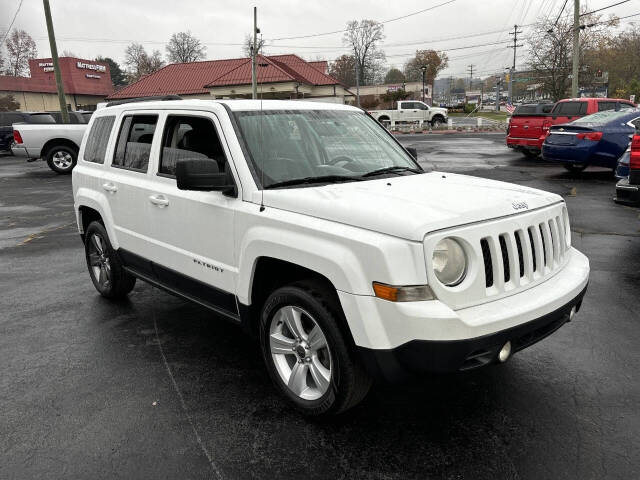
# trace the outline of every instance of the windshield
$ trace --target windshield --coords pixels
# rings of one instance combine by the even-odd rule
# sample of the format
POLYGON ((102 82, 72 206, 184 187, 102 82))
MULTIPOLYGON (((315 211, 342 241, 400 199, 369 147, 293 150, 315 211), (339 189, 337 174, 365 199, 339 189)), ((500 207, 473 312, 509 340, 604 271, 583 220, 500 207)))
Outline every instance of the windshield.
POLYGON ((572 122, 572 124, 577 125, 588 125, 597 126, 604 125, 608 123, 617 119, 623 120, 621 118, 629 116, 630 110, 619 111, 609 110, 599 112, 583 117, 572 122))
POLYGON ((250 161, 264 189, 284 182, 291 183, 304 179, 308 184, 318 177, 318 182, 328 183, 336 181, 362 180, 364 175, 384 169, 386 174, 408 174, 421 168, 412 159, 379 124, 362 112, 331 110, 272 110, 268 111, 244 111, 234 113, 250 155, 250 161))

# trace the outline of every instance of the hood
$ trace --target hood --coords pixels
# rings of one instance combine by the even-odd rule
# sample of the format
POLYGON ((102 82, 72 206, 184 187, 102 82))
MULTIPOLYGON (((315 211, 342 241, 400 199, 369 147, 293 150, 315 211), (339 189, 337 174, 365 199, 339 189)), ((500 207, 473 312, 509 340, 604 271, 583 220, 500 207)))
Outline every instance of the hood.
MULTIPOLYGON (((428 232, 524 212, 559 202, 563 199, 558 195, 518 185, 462 175, 438 172, 423 174, 300 188, 264 190, 264 206, 302 214, 357 227, 415 241, 421 241, 428 232)), ((257 204, 260 200, 260 191, 253 197, 257 204)))
POLYGON ((432 111, 446 114, 449 111, 445 108, 439 107, 430 107, 430 111, 431 109, 432 111))

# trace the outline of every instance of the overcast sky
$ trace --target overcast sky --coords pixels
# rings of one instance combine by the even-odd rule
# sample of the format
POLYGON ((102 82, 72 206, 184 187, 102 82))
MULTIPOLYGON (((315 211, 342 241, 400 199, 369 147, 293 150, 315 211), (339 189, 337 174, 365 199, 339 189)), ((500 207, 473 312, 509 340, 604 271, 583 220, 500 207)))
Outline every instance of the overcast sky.
MULTIPOLYGON (((50 0, 59 53, 67 50, 83 58, 92 59, 99 55, 111 57, 120 62, 124 61, 124 49, 128 43, 135 41, 143 44, 147 50, 158 49, 165 55, 164 46, 172 33, 189 30, 206 45, 208 59, 231 58, 242 56, 241 45, 245 35, 252 30, 252 7, 258 6, 258 24, 267 43, 266 54, 295 53, 307 59, 333 59, 345 52, 341 33, 322 36, 272 41, 277 38, 299 36, 342 30, 348 20, 364 18, 385 21, 451 1, 432 10, 387 23, 384 28, 386 38, 383 45, 388 65, 400 68, 417 48, 431 48, 448 51, 450 67, 440 75, 464 75, 469 64, 474 64, 474 71, 484 77, 512 64, 512 50, 503 45, 486 45, 475 48, 459 48, 508 40, 514 24, 524 25, 533 23, 540 17, 556 17, 565 0, 436 0, 306 1, 280 0, 251 1, 233 0, 50 0), (488 35, 451 39, 486 32, 494 32, 488 35)), ((35 38, 40 58, 50 56, 42 0, 24 0, 13 27, 24 29, 35 38)), ((0 33, 7 29, 21 0, 0 0, 0 33)), ((640 12, 640 0, 633 0, 605 11, 622 16, 640 12)), ((591 0, 586 3, 591 10, 616 3, 621 0, 591 0)), ((519 63, 525 61, 527 51, 519 49, 519 63)), ((573 1, 569 0, 565 13, 571 13, 573 1)), ((523 27, 525 37, 531 28, 523 27)))

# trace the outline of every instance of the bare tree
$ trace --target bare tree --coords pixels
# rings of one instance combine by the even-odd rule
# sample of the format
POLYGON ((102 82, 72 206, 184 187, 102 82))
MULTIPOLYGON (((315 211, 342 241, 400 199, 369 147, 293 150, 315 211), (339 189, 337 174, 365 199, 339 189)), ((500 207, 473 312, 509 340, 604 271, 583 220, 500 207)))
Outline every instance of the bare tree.
POLYGON ((161 53, 157 50, 155 50, 149 55, 141 44, 137 43, 132 43, 125 49, 125 63, 127 66, 127 75, 130 81, 131 82, 136 81, 143 76, 155 72, 164 66, 161 53))
POLYGON ((351 55, 342 55, 334 60, 329 66, 329 75, 331 76, 347 87, 355 85, 355 58, 351 55))
MULTIPOLYGON (((253 34, 246 34, 242 48, 243 55, 250 58, 253 45, 253 34)), ((265 44, 264 40, 258 37, 257 42, 257 54, 264 54, 263 48, 265 44)))
POLYGON ((31 36, 26 31, 14 29, 6 41, 7 57, 7 74, 15 76, 24 76, 28 74, 29 70, 28 60, 37 57, 37 50, 35 42, 31 36))
POLYGON ((349 46, 357 62, 359 73, 359 82, 363 85, 373 84, 382 79, 384 72, 385 53, 379 48, 379 44, 384 38, 384 26, 380 23, 373 20, 361 20, 360 22, 355 21, 348 22, 346 31, 343 38, 343 43, 349 46))
MULTIPOLYGON (((531 69, 536 75, 536 80, 540 83, 545 94, 555 101, 566 97, 571 84, 572 62, 572 56, 573 20, 567 17, 559 19, 557 23, 552 19, 538 23, 531 37, 529 63, 531 69)), ((600 22, 600 17, 595 15, 584 15, 580 22, 590 27, 582 29, 580 34, 579 53, 581 69, 579 73, 579 84, 586 86, 592 83, 594 74, 586 61, 590 53, 595 50, 598 45, 606 41, 611 26, 617 23, 615 17, 607 22, 600 22)))
POLYGON ((171 63, 181 63, 192 62, 205 59, 206 47, 201 44, 200 40, 193 36, 190 31, 186 32, 179 32, 172 35, 166 47, 168 61, 171 63))

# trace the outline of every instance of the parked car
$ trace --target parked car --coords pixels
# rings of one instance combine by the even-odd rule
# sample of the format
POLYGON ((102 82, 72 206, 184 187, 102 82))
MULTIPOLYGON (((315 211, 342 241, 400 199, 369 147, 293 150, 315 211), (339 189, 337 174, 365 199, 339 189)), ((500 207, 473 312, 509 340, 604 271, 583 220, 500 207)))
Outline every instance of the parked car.
POLYGON ((627 100, 621 99, 597 98, 577 98, 561 100, 555 104, 548 115, 537 111, 527 116, 524 112, 517 117, 516 124, 521 127, 511 132, 511 127, 508 132, 507 145, 519 148, 528 156, 535 156, 542 150, 542 146, 550 128, 554 125, 563 124, 600 111, 628 109, 635 108, 635 104, 627 100))
POLYGON ((631 140, 633 137, 632 135, 629 144, 629 146, 618 160, 616 169, 614 175, 619 180, 628 177, 629 173, 630 158, 631 140))
POLYGON ((23 124, 13 126, 14 144, 12 148, 13 155, 26 157, 28 162, 40 159, 45 160, 50 169, 59 174, 69 174, 76 164, 79 148, 88 124, 55 124, 41 125, 23 124))
POLYGON ((417 123, 421 126, 426 123, 430 123, 433 127, 447 122, 448 116, 448 111, 446 108, 432 107, 423 102, 414 100, 397 101, 396 109, 392 110, 373 110, 368 112, 371 116, 386 126, 393 128, 399 123, 417 123))
POLYGON ((640 206, 640 134, 636 133, 633 137, 628 151, 629 155, 621 158, 621 162, 628 161, 627 167, 628 171, 628 175, 620 179, 616 185, 616 195, 613 199, 618 203, 636 206, 640 206))
POLYGON ((360 109, 343 105, 271 100, 180 100, 124 103, 96 110, 81 146, 78 164, 72 174, 74 206, 92 284, 105 298, 123 298, 132 291, 137 277, 202 305, 258 336, 267 370, 276 387, 294 407, 309 415, 334 414, 354 406, 365 396, 375 374, 390 379, 427 371, 454 372, 504 362, 515 352, 536 343, 567 322, 580 308, 589 277, 589 259, 572 247, 568 213, 562 197, 528 187, 449 173, 422 171, 414 150, 404 149, 390 133, 360 109))
POLYGON ((561 162, 566 169, 571 172, 579 172, 590 166, 597 166, 615 169, 619 158, 623 154, 629 143, 629 138, 640 125, 640 109, 625 109, 618 111, 611 110, 596 113, 563 125, 553 126, 544 142, 542 155, 545 160, 561 162))
POLYGON ((543 129, 546 121, 549 117, 554 106, 554 103, 539 103, 535 104, 522 104, 517 107, 509 120, 507 131, 506 143, 508 147, 519 151, 528 157, 534 157, 539 155, 541 151, 541 144, 546 135, 547 131, 543 129))
POLYGON ((17 123, 42 124, 48 124, 55 123, 54 118, 48 114, 42 114, 35 112, 0 112, 0 151, 6 151, 11 152, 11 147, 13 143, 13 129, 12 124, 17 123))

